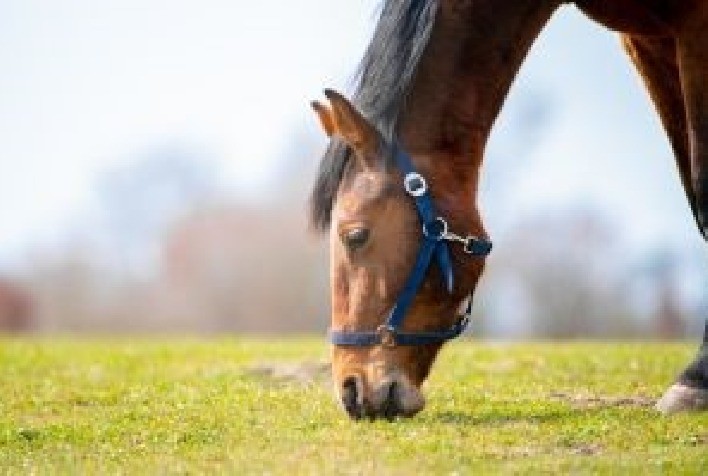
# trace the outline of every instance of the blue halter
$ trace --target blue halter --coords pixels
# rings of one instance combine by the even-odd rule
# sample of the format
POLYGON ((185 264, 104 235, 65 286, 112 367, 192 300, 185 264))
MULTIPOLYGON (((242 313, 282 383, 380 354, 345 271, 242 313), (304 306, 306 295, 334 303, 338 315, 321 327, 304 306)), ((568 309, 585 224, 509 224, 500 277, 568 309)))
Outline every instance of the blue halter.
POLYGON ((469 323, 472 303, 471 295, 467 300, 466 309, 452 327, 440 331, 420 332, 404 332, 400 330, 414 298, 423 282, 428 269, 435 258, 442 275, 446 289, 451 293, 454 288, 454 274, 448 242, 457 242, 463 245, 464 252, 472 256, 486 256, 491 252, 492 243, 484 239, 472 236, 463 237, 450 231, 446 220, 437 214, 424 177, 417 172, 409 155, 399 147, 395 147, 394 156, 396 164, 404 177, 403 185, 408 195, 413 198, 421 222, 423 238, 414 266, 385 323, 381 325, 374 331, 340 331, 330 330, 329 337, 331 343, 340 346, 355 346, 362 347, 380 345, 387 347, 438 344, 455 338, 464 332, 469 323))

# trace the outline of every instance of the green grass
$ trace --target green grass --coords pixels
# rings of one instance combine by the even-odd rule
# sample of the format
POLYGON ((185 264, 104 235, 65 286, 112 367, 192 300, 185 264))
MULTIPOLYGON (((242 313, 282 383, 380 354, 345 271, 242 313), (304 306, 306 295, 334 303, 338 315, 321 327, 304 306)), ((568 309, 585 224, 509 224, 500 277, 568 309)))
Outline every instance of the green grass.
POLYGON ((241 473, 300 474, 437 474, 494 472, 651 473, 708 474, 708 413, 661 417, 649 406, 693 354, 694 345, 593 343, 503 345, 461 342, 450 345, 443 353, 426 388, 429 404, 424 412, 410 420, 351 423, 335 405, 326 377, 307 383, 297 379, 273 378, 252 370, 256 364, 319 361, 327 358, 327 348, 318 340, 81 340, 68 339, 54 340, 0 340, 0 474, 120 473, 125 474, 241 473))

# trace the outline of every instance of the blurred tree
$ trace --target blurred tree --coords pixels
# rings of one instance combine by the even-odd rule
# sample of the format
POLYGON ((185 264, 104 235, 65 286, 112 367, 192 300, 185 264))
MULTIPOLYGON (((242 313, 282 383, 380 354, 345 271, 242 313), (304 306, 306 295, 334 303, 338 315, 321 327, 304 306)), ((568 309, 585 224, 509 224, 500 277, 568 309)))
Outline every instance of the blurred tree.
POLYGON ((631 313, 625 290, 623 260, 619 259, 622 250, 621 241, 613 226, 597 213, 589 210, 571 210, 566 212, 530 218, 519 224, 497 248, 497 255, 490 263, 490 289, 515 286, 515 306, 521 308, 515 312, 508 305, 503 307, 512 316, 488 316, 492 321, 497 318, 514 320, 515 324, 504 326, 521 329, 532 336, 557 338, 626 335, 632 332, 633 322, 628 318, 631 313))
POLYGON ((655 332, 658 337, 669 339, 681 336, 684 332, 684 322, 681 308, 677 277, 679 271, 678 257, 668 249, 654 253, 650 256, 647 271, 653 282, 654 314, 655 332))
POLYGON ((97 188, 109 239, 123 269, 134 273, 143 274, 157 258, 155 254, 160 237, 167 227, 179 217, 207 204, 216 195, 217 185, 214 163, 206 154, 193 152, 186 147, 171 145, 145 154, 133 162, 113 170, 101 177, 97 188))
POLYGON ((159 301, 172 324, 190 330, 213 331, 287 332, 323 330, 327 319, 326 260, 320 249, 307 239, 305 233, 296 233, 303 223, 301 214, 285 208, 251 208, 243 206, 223 204, 212 208, 202 208, 179 222, 166 236, 163 249, 162 272, 158 289, 159 301))
POLYGON ((0 277, 0 332, 18 332, 31 330, 35 326, 34 317, 34 303, 30 292, 26 289, 18 282, 9 278, 4 278, 0 277))

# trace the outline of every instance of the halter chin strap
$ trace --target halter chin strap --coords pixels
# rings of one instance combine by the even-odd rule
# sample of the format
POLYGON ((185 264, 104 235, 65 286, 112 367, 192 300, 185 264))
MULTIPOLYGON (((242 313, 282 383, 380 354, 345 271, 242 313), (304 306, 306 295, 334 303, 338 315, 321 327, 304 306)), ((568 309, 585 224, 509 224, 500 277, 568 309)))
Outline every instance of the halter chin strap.
POLYGON ((440 270, 444 285, 448 292, 452 293, 454 289, 454 273, 449 248, 449 242, 462 243, 464 252, 472 256, 486 256, 491 252, 492 243, 484 239, 472 236, 462 236, 451 232, 445 219, 437 215, 425 178, 416 171, 408 154, 399 147, 395 147, 394 156, 396 164, 404 177, 403 185, 406 191, 413 199, 421 222, 423 238, 414 266, 385 323, 378 327, 376 331, 329 331, 329 339, 332 344, 342 346, 357 346, 361 347, 378 345, 393 347, 398 345, 409 346, 435 344, 456 338, 465 330, 469 323, 472 302, 471 295, 467 300, 466 310, 458 319, 452 327, 439 331, 419 332, 404 332, 400 331, 408 311, 418 291, 433 260, 435 260, 440 270))

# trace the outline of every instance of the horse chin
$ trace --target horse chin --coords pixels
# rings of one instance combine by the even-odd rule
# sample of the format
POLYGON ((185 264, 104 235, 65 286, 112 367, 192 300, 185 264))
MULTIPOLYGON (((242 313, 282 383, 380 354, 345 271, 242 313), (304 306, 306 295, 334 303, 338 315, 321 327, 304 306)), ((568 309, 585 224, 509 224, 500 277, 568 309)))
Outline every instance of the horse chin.
POLYGON ((425 399, 420 388, 423 380, 429 370, 434 356, 433 352, 429 357, 424 351, 421 356, 420 349, 416 349, 423 360, 399 359, 405 357, 411 358, 413 349, 397 349, 405 355, 397 354, 394 362, 391 354, 380 349, 370 349, 368 361, 359 361, 356 365, 350 360, 352 356, 341 350, 335 353, 333 364, 333 372, 336 396, 342 407, 351 418, 355 420, 366 418, 372 419, 383 418, 391 420, 397 417, 413 417, 425 407, 425 399))

